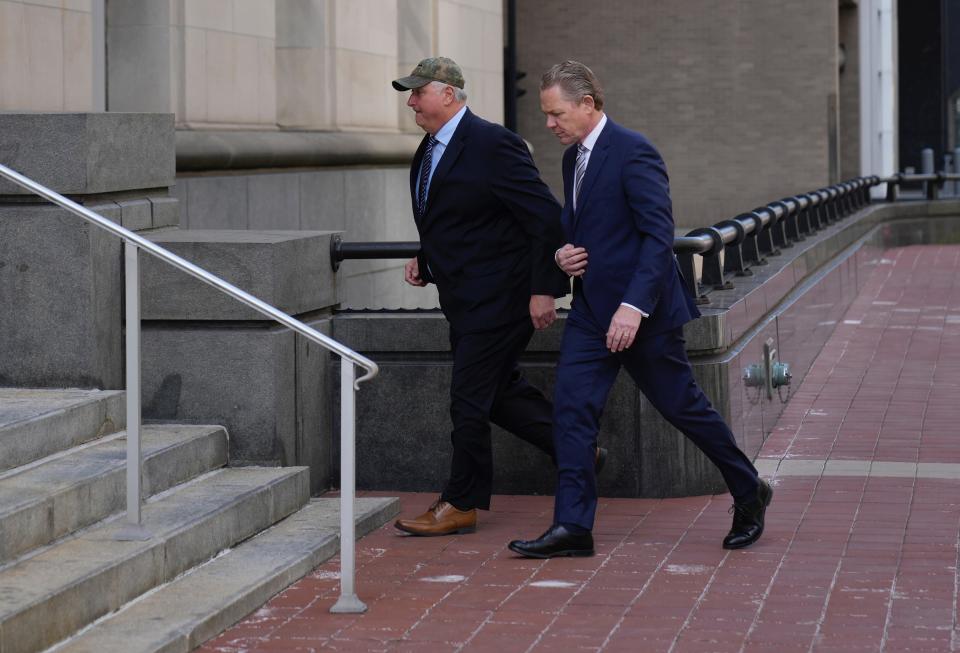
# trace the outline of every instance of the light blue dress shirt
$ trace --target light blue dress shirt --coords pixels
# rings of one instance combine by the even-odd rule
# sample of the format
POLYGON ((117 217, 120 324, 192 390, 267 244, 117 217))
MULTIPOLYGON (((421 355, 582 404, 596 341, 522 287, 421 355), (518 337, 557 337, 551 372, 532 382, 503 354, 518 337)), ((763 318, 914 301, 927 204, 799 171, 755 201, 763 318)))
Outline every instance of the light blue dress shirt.
MULTIPOLYGON (((429 196, 429 188, 434 173, 459 123, 465 114, 467 107, 463 106, 447 123, 445 123, 438 132, 434 135, 438 142, 433 147, 430 173, 427 184, 426 191, 429 196)), ((419 187, 415 191, 417 194, 417 199, 419 202, 419 187)), ((422 173, 422 162, 420 171, 422 173)))

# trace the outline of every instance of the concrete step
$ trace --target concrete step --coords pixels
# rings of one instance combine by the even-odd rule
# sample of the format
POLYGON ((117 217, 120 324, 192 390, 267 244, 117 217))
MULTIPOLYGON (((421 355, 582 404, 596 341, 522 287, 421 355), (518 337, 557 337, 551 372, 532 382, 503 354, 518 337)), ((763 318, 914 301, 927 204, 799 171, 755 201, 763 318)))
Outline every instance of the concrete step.
POLYGON ((73 389, 57 390, 10 388, 0 388, 0 471, 11 469, 116 431, 125 428, 125 393, 118 391, 81 390, 73 389))
MULTIPOLYGON (((188 653, 258 608, 271 597, 334 555, 339 549, 339 499, 321 499, 312 501, 302 509, 267 531, 123 608, 79 635, 56 646, 47 653, 188 653)), ((361 536, 379 527, 399 513, 399 500, 395 498, 363 498, 356 501, 357 535, 361 536)), ((357 589, 363 596, 363 586, 357 589)))
POLYGON ((166 583, 196 565, 250 537, 301 508, 309 500, 309 472, 307 467, 273 468, 248 468, 221 469, 153 499, 143 507, 143 523, 151 536, 148 540, 120 540, 127 529, 123 519, 112 519, 35 554, 23 558, 0 573, 0 653, 24 653, 48 647, 158 585, 166 583))
MULTIPOLYGON (((0 564, 28 551, 97 522, 125 508, 126 497, 125 432, 96 441, 7 472, 0 475, 0 564)), ((148 426, 143 429, 141 443, 144 461, 142 490, 145 498, 225 465, 227 461, 227 434, 221 426, 148 426)))

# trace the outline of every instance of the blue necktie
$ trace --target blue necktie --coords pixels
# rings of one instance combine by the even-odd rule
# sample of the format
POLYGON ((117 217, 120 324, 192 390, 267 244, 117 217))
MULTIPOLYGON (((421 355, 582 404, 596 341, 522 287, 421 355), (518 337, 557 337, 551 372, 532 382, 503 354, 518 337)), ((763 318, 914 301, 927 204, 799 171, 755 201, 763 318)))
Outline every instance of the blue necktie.
POLYGON ((434 147, 438 141, 433 135, 429 135, 422 160, 422 164, 419 181, 417 209, 420 216, 424 216, 426 204, 428 183, 430 179, 432 164, 432 152, 434 147))

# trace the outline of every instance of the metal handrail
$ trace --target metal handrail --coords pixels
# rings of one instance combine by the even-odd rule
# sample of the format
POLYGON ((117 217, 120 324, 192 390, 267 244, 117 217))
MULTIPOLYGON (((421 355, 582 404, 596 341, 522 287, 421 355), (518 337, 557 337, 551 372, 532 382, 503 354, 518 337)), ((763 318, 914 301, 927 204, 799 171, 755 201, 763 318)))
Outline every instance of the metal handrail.
POLYGON ((360 384, 375 377, 379 370, 376 363, 265 302, 162 247, 88 209, 0 163, 0 176, 122 239, 125 244, 125 260, 127 413, 127 527, 119 536, 124 539, 150 539, 141 522, 141 495, 142 455, 140 443, 141 420, 140 399, 140 333, 139 250, 144 250, 161 260, 228 295, 341 357, 341 551, 341 594, 331 612, 364 612, 366 607, 355 594, 355 534, 354 511, 355 483, 355 394, 360 384), (367 371, 360 379, 355 379, 354 364, 367 371))

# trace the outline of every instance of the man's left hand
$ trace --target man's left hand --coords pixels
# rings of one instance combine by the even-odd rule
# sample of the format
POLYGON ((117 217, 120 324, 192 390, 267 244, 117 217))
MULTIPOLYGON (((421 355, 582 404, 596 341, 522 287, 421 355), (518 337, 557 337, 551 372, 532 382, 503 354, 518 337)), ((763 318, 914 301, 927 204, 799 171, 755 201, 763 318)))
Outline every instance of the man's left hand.
POLYGON ((620 352, 630 347, 634 342, 642 317, 640 312, 626 306, 621 305, 615 313, 612 319, 606 335, 606 346, 612 352, 620 352))
POLYGON ((539 330, 549 327, 556 319, 555 300, 552 295, 532 295, 530 300, 529 307, 530 314, 534 327, 539 330))

